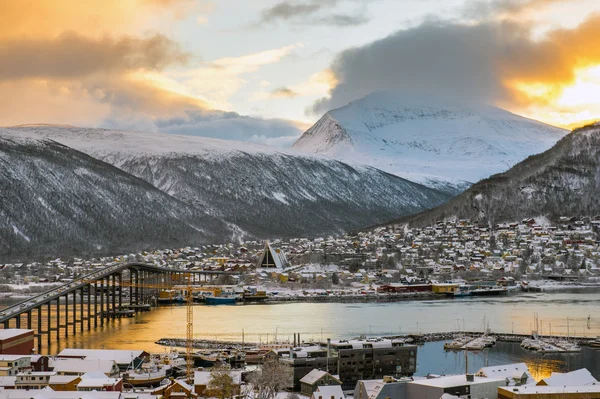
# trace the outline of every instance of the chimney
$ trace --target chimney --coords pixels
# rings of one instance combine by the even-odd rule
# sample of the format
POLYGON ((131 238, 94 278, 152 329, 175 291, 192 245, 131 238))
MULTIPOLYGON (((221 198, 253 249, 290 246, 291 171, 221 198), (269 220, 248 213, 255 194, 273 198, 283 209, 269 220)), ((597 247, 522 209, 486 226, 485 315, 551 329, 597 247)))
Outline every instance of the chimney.
POLYGON ((328 358, 331 357, 331 339, 329 338, 327 338, 327 356, 328 358))

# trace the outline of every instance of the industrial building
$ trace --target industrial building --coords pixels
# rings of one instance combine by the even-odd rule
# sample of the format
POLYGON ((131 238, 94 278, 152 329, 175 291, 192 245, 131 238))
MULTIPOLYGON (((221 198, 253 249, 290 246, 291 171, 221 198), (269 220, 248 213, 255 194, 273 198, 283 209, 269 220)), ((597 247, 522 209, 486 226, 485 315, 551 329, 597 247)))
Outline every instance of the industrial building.
POLYGON ((342 390, 353 390, 358 381, 364 379, 378 379, 387 376, 399 377, 412 375, 416 369, 417 347, 412 345, 406 345, 400 340, 378 339, 366 339, 364 340, 340 340, 317 344, 313 346, 278 350, 282 362, 293 369, 294 385, 296 389, 300 388, 300 380, 314 369, 324 370, 339 377, 342 382, 342 390))

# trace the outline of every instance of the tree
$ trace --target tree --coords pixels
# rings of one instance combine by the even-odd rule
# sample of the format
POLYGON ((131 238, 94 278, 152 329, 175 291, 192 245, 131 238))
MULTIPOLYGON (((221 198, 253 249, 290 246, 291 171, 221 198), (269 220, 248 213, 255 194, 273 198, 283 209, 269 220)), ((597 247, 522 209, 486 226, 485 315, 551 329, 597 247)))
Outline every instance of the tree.
POLYGON ((277 396, 278 392, 282 391, 293 386, 293 378, 292 369, 288 367, 276 360, 264 363, 261 368, 252 375, 251 382, 254 385, 258 392, 257 399, 273 399, 277 396))
POLYGON ((230 369, 222 365, 212 367, 207 388, 208 392, 208 396, 212 396, 222 399, 232 398, 235 394, 236 388, 233 378, 230 373, 230 369))
POLYGON ((331 280, 332 284, 337 285, 339 285, 340 282, 338 274, 335 272, 334 272, 331 277, 331 280))

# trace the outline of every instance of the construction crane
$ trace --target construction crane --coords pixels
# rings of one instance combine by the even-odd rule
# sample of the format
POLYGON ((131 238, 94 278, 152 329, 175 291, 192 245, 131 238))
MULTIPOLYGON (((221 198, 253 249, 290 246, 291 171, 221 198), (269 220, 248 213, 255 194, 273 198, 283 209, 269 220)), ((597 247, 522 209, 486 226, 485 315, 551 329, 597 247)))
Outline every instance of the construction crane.
POLYGON ((191 278, 191 273, 187 273, 187 293, 186 308, 187 312, 186 321, 186 376, 188 384, 192 384, 193 380, 194 367, 193 350, 193 298, 191 278))

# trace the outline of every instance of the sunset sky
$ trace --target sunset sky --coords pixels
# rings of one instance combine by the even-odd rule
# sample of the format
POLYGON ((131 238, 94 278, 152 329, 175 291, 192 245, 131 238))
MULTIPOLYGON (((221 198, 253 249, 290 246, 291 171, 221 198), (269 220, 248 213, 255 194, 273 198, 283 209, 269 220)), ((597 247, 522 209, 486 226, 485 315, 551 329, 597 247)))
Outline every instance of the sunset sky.
POLYGON ((52 123, 180 133, 259 142, 281 146, 288 145, 326 111, 378 90, 400 90, 495 104, 514 112, 560 126, 570 127, 600 118, 600 0, 184 0, 2 0, 0 15, 0 125, 52 123))

